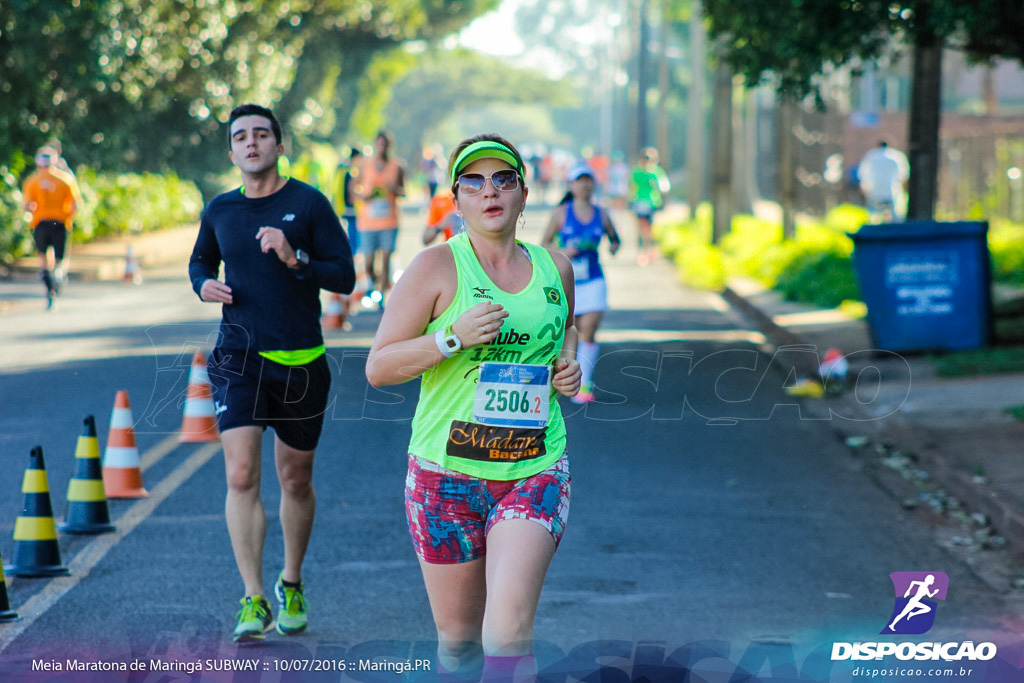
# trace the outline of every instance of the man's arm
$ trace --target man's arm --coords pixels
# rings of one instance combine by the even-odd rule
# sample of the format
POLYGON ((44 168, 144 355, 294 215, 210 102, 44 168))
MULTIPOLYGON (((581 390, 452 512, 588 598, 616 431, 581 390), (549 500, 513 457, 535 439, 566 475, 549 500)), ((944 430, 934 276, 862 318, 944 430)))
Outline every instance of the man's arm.
POLYGON ((210 286, 207 286, 206 297, 203 291, 204 284, 209 280, 217 282, 221 261, 221 254, 215 233, 207 221, 204 214, 193 250, 189 262, 188 270, 193 289, 202 301, 218 300, 210 294, 210 286))
POLYGON ((312 240, 309 251, 310 262, 308 266, 296 270, 296 275, 301 278, 312 276, 320 288, 343 294, 351 293, 355 285, 355 273, 351 248, 346 234, 326 198, 317 202, 313 212, 310 234, 312 240))

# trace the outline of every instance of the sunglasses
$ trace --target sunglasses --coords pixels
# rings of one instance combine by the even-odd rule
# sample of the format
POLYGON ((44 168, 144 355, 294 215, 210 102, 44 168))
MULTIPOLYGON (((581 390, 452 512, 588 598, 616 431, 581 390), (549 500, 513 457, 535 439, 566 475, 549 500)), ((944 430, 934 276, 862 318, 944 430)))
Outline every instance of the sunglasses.
MULTIPOLYGON (((499 191, 508 192, 519 188, 519 175, 515 170, 507 169, 494 172, 489 177, 494 188, 499 191)), ((488 177, 478 173, 469 173, 458 176, 458 185, 465 194, 473 195, 481 192, 484 188, 488 177)))

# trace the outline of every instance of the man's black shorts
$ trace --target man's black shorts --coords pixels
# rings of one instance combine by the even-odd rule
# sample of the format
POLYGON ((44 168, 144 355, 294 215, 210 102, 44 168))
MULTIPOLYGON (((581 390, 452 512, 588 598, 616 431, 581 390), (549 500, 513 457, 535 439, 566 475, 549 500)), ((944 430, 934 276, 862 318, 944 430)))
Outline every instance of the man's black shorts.
POLYGON ((220 431, 243 426, 273 427, 278 437, 287 445, 298 450, 314 450, 318 443, 326 411, 331 380, 330 368, 325 354, 310 363, 299 366, 282 365, 265 358, 254 352, 230 351, 215 348, 207 363, 218 424, 220 431))
POLYGON ((36 248, 39 253, 45 254, 48 247, 52 246, 54 250, 54 256, 57 261, 63 261, 68 231, 64 223, 56 220, 41 220, 34 229, 34 239, 36 248))

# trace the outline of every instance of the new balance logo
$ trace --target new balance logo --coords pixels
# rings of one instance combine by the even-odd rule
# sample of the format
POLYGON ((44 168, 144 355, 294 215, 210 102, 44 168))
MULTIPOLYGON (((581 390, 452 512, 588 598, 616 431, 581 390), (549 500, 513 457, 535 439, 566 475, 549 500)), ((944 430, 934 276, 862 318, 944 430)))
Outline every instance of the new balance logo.
POLYGON ((294 221, 296 217, 294 213, 289 213, 284 216, 282 220, 286 222, 290 222, 294 221))
POLYGON ((215 415, 218 415, 224 412, 228 409, 228 405, 214 401, 215 411, 215 415))

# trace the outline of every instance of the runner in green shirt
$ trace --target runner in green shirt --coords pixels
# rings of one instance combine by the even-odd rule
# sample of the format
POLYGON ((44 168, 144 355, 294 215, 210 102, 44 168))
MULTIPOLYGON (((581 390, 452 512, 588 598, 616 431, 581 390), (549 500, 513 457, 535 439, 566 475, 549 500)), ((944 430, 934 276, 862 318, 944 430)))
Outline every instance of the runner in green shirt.
POLYGON ((532 653, 534 618, 545 574, 564 531, 568 511, 570 478, 559 395, 570 397, 579 392, 581 372, 576 357, 577 334, 572 315, 574 300, 572 265, 563 254, 516 240, 516 228, 527 199, 522 158, 512 145, 496 135, 470 137, 454 149, 449 166, 456 205, 466 224, 466 233, 420 252, 399 280, 383 316, 365 370, 374 386, 396 384, 422 376, 421 393, 413 423, 406 491, 406 512, 438 633, 438 670, 477 680, 519 680, 537 673, 532 653))
POLYGON ((646 148, 641 151, 640 158, 631 175, 631 204, 638 221, 638 230, 639 250, 637 261, 640 265, 646 265, 657 257, 656 247, 652 237, 652 226, 654 214, 664 206, 664 194, 670 190, 670 183, 666 173, 658 164, 658 151, 653 148, 646 148))

